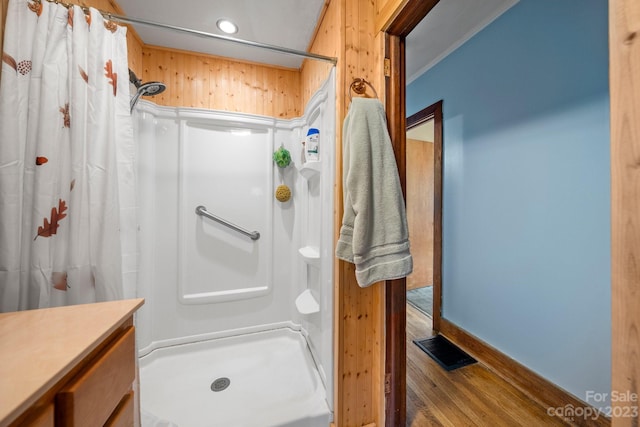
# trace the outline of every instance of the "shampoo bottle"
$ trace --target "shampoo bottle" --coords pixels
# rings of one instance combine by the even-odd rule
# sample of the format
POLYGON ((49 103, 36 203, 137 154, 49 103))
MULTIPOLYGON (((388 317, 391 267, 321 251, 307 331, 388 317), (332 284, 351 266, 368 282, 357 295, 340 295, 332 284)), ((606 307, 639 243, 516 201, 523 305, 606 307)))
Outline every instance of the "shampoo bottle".
POLYGON ((305 144, 305 157, 307 162, 312 161, 319 161, 319 136, 320 138, 319 130, 315 128, 310 128, 307 134, 305 144))

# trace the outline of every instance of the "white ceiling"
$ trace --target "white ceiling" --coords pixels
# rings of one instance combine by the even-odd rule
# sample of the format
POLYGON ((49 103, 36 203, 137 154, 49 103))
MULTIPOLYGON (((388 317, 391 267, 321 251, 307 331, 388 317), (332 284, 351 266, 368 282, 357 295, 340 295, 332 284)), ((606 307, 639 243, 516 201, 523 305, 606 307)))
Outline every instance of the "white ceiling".
MULTIPOLYGON (((117 0, 127 16, 211 33, 222 34, 215 25, 219 18, 229 18, 238 25, 240 31, 232 37, 304 51, 308 47, 325 0, 156 0, 152 2, 145 0, 117 0)), ((407 38, 407 79, 409 83, 458 47, 519 0, 441 0, 407 38)), ((181 33, 165 29, 160 29, 145 25, 135 24, 135 29, 146 44, 185 50, 299 69, 303 58, 261 49, 181 33)))

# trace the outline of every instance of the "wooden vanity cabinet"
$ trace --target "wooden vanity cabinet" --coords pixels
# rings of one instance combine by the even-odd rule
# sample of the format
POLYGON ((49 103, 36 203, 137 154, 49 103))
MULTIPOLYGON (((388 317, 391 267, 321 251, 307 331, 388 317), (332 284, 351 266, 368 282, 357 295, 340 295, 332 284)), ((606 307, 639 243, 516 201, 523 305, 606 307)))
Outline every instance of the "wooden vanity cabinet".
POLYGON ((122 330, 118 331, 98 353, 83 360, 76 366, 70 378, 66 378, 56 387, 47 394, 53 397, 43 405, 35 405, 11 426, 48 427, 133 426, 134 414, 134 396, 132 385, 135 379, 135 330, 133 326, 129 326, 122 330))
MULTIPOLYGON (((13 382, 19 392, 19 382, 32 375, 28 368, 33 367, 33 371, 43 371, 47 376, 54 375, 38 387, 26 402, 18 403, 14 416, 0 417, 0 427, 98 427, 102 426, 119 427, 133 427, 135 418, 134 409, 136 396, 132 388, 136 377, 135 329, 133 325, 133 313, 144 301, 139 299, 135 307, 128 306, 124 316, 112 319, 113 323, 109 324, 109 320, 91 320, 84 324, 85 333, 74 331, 50 340, 51 352, 30 352, 31 359, 15 363, 22 366, 22 372, 17 372, 14 378, 2 379, 13 382), (64 359, 60 363, 64 370, 56 373, 46 372, 49 364, 57 366, 58 359, 64 359), (84 337, 94 332, 99 334, 92 339, 84 337), (76 346, 73 350, 65 352, 63 348, 76 346), (59 358, 55 353, 67 353, 59 358), (86 347, 78 341, 90 343, 86 347)), ((122 309, 105 306, 103 314, 111 316, 121 314, 122 309)), ((88 315, 94 314, 90 308, 80 308, 88 315)), ((77 328, 83 325, 82 320, 78 319, 77 328)))

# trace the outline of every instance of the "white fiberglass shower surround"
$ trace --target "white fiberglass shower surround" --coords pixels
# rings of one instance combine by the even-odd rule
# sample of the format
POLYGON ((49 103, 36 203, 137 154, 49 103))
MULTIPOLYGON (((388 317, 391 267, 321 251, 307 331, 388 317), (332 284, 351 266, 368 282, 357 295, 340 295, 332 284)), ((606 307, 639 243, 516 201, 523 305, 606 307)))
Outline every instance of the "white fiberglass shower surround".
POLYGON ((140 390, 143 427, 158 425, 246 427, 292 426, 328 427, 333 412, 333 203, 335 116, 335 71, 309 102, 302 118, 283 120, 253 115, 186 108, 161 107, 145 101, 139 103, 134 114, 138 145, 139 224, 139 248, 138 295, 147 301, 136 317, 140 362, 140 390), (320 159, 316 162, 304 162, 302 142, 309 128, 320 130, 320 159), (261 235, 257 241, 195 212, 198 206, 225 220, 261 235), (282 170, 272 160, 273 152, 282 145, 291 152, 292 164, 282 170), (273 195, 280 183, 291 187, 292 199, 281 204, 273 195))

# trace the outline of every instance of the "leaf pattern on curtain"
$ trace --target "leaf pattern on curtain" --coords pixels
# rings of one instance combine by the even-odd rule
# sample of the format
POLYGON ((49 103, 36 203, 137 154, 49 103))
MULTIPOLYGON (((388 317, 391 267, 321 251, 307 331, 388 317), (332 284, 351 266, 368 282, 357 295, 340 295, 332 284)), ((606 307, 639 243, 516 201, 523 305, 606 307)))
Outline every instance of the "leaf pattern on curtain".
POLYGON ((40 166, 48 162, 48 158, 47 157, 39 156, 37 157, 36 158, 36 165, 40 166))
POLYGON ((60 107, 59 110, 62 113, 63 117, 63 127, 68 128, 70 128, 70 118, 69 107, 69 103, 66 103, 64 107, 60 107))
POLYGON ((62 219, 66 217, 66 213, 67 207, 65 201, 59 198, 59 204, 58 208, 54 207, 51 210, 50 219, 44 218, 43 226, 38 226, 37 234, 33 241, 35 241, 39 236, 44 237, 50 237, 56 233, 59 226, 58 222, 62 219))
POLYGON ((82 67, 78 66, 79 72, 83 80, 84 80, 87 84, 89 80, 89 76, 88 75, 82 67))
POLYGON ((13 57, 6 53, 3 53, 2 60, 4 62, 7 64, 17 72, 17 63, 13 57))
POLYGON ((112 33, 114 33, 116 32, 118 27, 117 24, 111 21, 105 21, 104 24, 105 28, 112 33))
POLYGON ((66 272, 52 272, 51 279, 52 284, 54 289, 56 289, 62 291, 67 291, 68 288, 70 288, 67 281, 67 277, 68 277, 66 272))
POLYGON ((28 8, 33 12, 37 14, 37 16, 41 16, 43 8, 43 4, 40 2, 35 2, 31 3, 32 2, 28 3, 28 8))
POLYGON ((106 63, 104 68, 106 72, 105 76, 110 80, 109 82, 113 87, 113 95, 116 96, 117 92, 117 73, 113 72, 113 68, 112 61, 109 59, 106 63))

